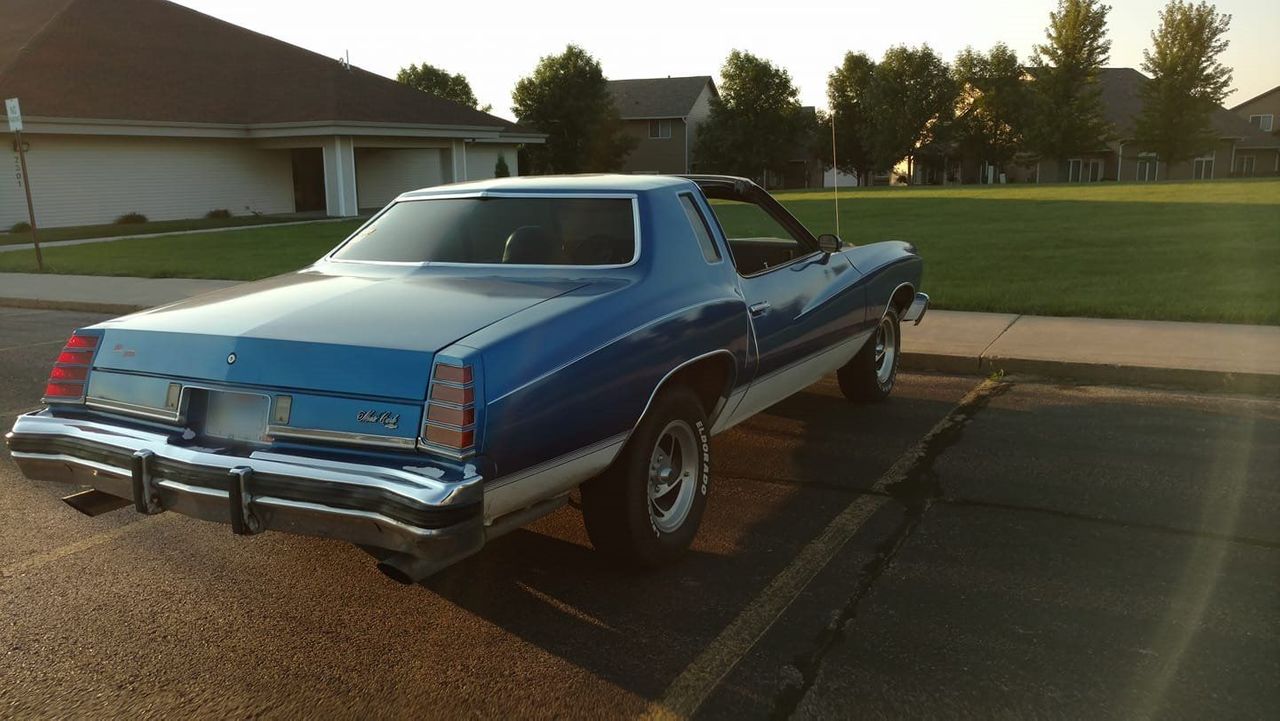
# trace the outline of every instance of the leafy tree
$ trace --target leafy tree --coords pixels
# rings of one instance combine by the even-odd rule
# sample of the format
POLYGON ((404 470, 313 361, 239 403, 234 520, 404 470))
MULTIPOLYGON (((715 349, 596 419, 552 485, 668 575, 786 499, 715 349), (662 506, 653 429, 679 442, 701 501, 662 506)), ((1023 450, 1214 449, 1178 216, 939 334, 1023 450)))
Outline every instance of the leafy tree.
POLYGON ((1044 155, 1062 161, 1075 154, 1097 150, 1104 145, 1112 131, 1104 116, 1098 73, 1109 59, 1110 43, 1106 36, 1106 18, 1111 8, 1095 0, 1058 0, 1057 10, 1050 13, 1050 22, 1045 32, 1047 43, 1035 46, 1031 70, 1034 79, 1033 87, 1032 117, 1028 125, 1028 141, 1032 148, 1044 155))
POLYGON ((769 170, 781 173, 792 149, 804 139, 805 119, 801 113, 797 90, 788 72, 748 52, 733 50, 722 66, 719 98, 713 98, 709 117, 700 128, 693 152, 700 166, 710 171, 760 178, 769 170))
POLYGON ((830 111, 819 116, 818 149, 825 168, 831 168, 833 160, 831 122, 835 122, 835 146, 834 164, 838 171, 855 174, 864 185, 873 168, 870 136, 875 115, 870 105, 870 93, 875 74, 876 64, 866 54, 849 52, 845 56, 843 62, 828 76, 827 93, 830 111))
POLYGON ((464 74, 452 74, 445 70, 426 63, 412 64, 399 70, 396 77, 397 81, 408 85, 426 93, 454 101, 488 113, 493 106, 487 105, 481 108, 464 74))
POLYGON ((870 91, 870 105, 875 122, 871 124, 870 145, 872 160, 877 170, 888 170, 905 157, 908 162, 908 178, 917 148, 936 140, 951 120, 954 112, 957 89, 948 67, 927 44, 916 48, 897 46, 890 48, 876 66, 870 91))
POLYGON ((510 177, 510 170, 503 154, 499 153, 495 164, 494 177, 501 178, 510 177))
POLYGON ((1015 52, 1003 43, 997 43, 987 54, 968 47, 959 54, 953 69, 960 96, 956 128, 956 136, 964 153, 997 166, 1004 166, 1022 149, 1029 89, 1023 79, 1023 70, 1015 52))
POLYGON ((1142 68, 1152 77, 1140 90, 1144 107, 1137 120, 1135 133, 1139 142, 1167 162, 1176 163, 1192 159, 1211 147, 1215 139, 1211 121, 1213 111, 1220 106, 1229 91, 1233 72, 1217 59, 1229 44, 1225 38, 1232 16, 1219 13, 1206 2, 1195 3, 1171 0, 1160 13, 1160 26, 1152 35, 1153 47, 1145 52, 1142 68))
POLYGON ((519 121, 548 135, 545 145, 526 145, 526 155, 532 171, 546 173, 600 172, 618 169, 637 141, 625 133, 599 62, 580 47, 569 44, 562 54, 542 57, 532 74, 519 80, 513 93, 513 109, 519 121))

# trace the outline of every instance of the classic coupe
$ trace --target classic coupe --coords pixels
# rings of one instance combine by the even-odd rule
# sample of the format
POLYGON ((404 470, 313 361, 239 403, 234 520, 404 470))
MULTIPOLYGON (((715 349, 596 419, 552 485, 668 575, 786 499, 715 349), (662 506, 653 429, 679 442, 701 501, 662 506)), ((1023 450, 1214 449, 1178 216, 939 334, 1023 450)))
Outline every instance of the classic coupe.
POLYGON ((41 410, 21 415, 6 438, 14 460, 26 477, 78 486, 67 502, 90 515, 131 504, 143 515, 170 511, 228 524, 236 535, 276 530, 352 541, 375 557, 379 570, 410 584, 480 550, 487 541, 562 507, 576 488, 590 541, 599 552, 651 567, 676 561, 696 535, 712 483, 710 438, 835 371, 841 391, 852 401, 880 401, 893 390, 900 353, 900 322, 919 322, 930 302, 920 288, 923 262, 911 244, 890 241, 852 247, 831 234, 815 237, 766 191, 741 177, 602 176, 497 179, 403 193, 315 264, 297 272, 235 287, 79 329, 68 339, 49 375, 41 410))

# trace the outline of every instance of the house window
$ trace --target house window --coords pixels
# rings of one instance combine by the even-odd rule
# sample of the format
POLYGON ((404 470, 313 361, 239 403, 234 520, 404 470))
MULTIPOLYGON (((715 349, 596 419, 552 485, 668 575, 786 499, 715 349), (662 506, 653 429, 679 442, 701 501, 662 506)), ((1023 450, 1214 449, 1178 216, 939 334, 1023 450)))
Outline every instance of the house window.
POLYGON ((1214 174, 1214 158, 1211 156, 1195 159, 1193 167, 1193 178, 1197 180, 1205 180, 1212 179, 1214 174))
POLYGON ((667 119, 649 120, 649 139, 669 139, 671 136, 671 122, 667 119))
POLYGON ((1251 176, 1255 174, 1255 156, 1251 155, 1242 155, 1237 157, 1237 161, 1236 174, 1242 176, 1251 176))
POLYGON ((1139 154, 1136 166, 1135 180, 1143 182, 1151 182, 1158 180, 1158 160, 1155 154, 1147 153, 1139 154))
POLYGON ((1083 161, 1079 159, 1072 159, 1068 161, 1068 182, 1081 182, 1083 161))
POLYGON ((1274 118, 1273 114, 1257 114, 1249 116, 1249 122, 1264 132, 1271 132, 1274 128, 1274 118))

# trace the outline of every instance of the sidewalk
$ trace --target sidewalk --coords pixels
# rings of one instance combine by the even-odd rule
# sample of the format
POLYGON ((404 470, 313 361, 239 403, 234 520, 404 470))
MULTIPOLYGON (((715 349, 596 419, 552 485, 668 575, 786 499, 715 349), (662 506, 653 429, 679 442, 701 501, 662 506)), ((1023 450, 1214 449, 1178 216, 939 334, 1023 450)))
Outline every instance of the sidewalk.
MULTIPOLYGON (((977 374, 1022 373, 1104 383, 1172 386, 1221 391, 1280 394, 1280 327, 1176 322, 1065 318, 934 310, 927 313, 921 325, 903 327, 903 368, 977 374)), ((236 285, 237 281, 0 273, 0 305, 113 313, 125 313, 236 285)))

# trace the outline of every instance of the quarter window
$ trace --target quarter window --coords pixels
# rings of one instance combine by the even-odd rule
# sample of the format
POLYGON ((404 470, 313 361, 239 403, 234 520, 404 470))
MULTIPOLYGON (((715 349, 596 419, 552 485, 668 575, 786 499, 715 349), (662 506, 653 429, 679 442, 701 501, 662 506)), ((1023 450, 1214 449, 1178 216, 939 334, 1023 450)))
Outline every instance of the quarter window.
POLYGON ((707 262, 712 263, 719 262, 722 258, 719 250, 713 240, 707 223, 701 212, 696 206, 692 197, 682 193, 679 197, 681 205, 692 228, 695 237, 707 262))

